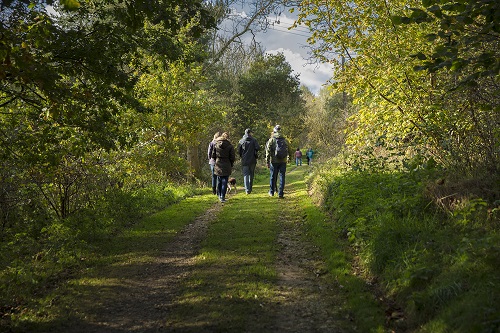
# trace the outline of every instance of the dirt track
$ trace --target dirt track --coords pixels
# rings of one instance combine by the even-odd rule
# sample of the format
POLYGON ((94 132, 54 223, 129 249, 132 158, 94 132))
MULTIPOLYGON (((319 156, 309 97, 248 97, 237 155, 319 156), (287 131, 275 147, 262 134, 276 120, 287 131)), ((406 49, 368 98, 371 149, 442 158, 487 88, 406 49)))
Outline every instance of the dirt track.
MULTIPOLYGON (((192 323, 186 324, 185 328, 170 327, 165 324, 170 311, 176 304, 176 298, 182 294, 181 283, 189 275, 199 248, 211 221, 217 218, 217 213, 224 206, 216 204, 184 229, 154 261, 146 265, 129 265, 111 268, 105 272, 107 280, 115 282, 103 287, 99 287, 91 293, 92 297, 88 299, 82 298, 83 309, 88 309, 84 320, 74 318, 64 329, 64 332, 112 332, 212 332, 213 329, 192 323)), ((281 221, 282 231, 278 238, 280 249, 276 268, 279 278, 277 289, 279 302, 267 306, 266 311, 271 312, 270 318, 274 318, 273 322, 258 325, 258 330, 251 324, 245 332, 263 332, 261 327, 267 327, 266 332, 344 332, 338 324, 340 307, 334 291, 323 279, 324 268, 315 247, 304 243, 297 222, 285 215, 281 221)))

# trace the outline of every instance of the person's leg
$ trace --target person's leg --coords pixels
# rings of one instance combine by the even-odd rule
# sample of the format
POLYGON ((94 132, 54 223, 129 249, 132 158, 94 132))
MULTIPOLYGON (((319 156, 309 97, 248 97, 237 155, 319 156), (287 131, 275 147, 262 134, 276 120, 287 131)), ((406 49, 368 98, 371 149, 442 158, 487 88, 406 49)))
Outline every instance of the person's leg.
POLYGON ((221 200, 223 201, 225 200, 225 196, 227 191, 227 185, 229 176, 222 176, 221 178, 220 176, 221 184, 221 200))
POLYGON ((219 198, 221 198, 222 188, 222 178, 221 176, 217 176, 217 194, 219 198))
POLYGON ((280 163, 279 166, 279 180, 280 182, 279 189, 278 193, 279 197, 283 197, 284 195, 285 178, 286 168, 286 163, 280 163))
POLYGON ((249 188, 248 193, 251 193, 253 189, 253 182, 256 166, 256 164, 251 164, 249 167, 249 188))
POLYGON ((246 193, 248 193, 251 191, 250 178, 250 167, 248 166, 242 166, 242 171, 243 175, 244 185, 246 193))
POLYGON ((278 170, 277 166, 278 164, 271 163, 270 166, 270 188, 269 193, 272 197, 274 195, 276 187, 276 183, 278 170))
POLYGON ((211 179, 212 185, 213 194, 216 194, 217 192, 217 177, 214 173, 214 165, 210 165, 211 172, 212 176, 212 181, 211 179))

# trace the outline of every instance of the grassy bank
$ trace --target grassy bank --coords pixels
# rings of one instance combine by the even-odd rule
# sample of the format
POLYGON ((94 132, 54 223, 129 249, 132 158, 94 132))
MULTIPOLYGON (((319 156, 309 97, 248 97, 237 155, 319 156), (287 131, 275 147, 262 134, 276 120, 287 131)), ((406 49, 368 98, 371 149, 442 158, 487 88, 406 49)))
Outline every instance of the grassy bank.
MULTIPOLYGON (((397 173, 340 172, 335 166, 326 168, 312 181, 326 210, 332 218, 329 226, 335 238, 343 239, 347 249, 359 258, 359 272, 366 280, 375 282, 379 292, 390 305, 388 314, 392 325, 397 331, 428 332, 496 332, 500 330, 500 248, 498 210, 485 200, 477 197, 464 197, 445 213, 429 195, 429 179, 415 173, 397 173)), ((333 271, 339 261, 334 260, 331 265, 333 271)), ((337 256, 336 250, 329 250, 332 255, 337 256)))
POLYGON ((35 332, 44 329, 45 325, 55 320, 58 321, 73 315, 78 311, 73 305, 81 295, 82 286, 90 282, 97 285, 106 283, 106 277, 99 278, 99 267, 110 265, 120 266, 120 262, 147 262, 183 227, 214 202, 211 196, 193 196, 197 190, 190 186, 168 186, 146 188, 130 193, 118 191, 109 195, 100 202, 101 207, 78 214, 64 221, 49 222, 39 231, 9 235, 3 239, 1 255, 0 286, 0 332, 35 332))

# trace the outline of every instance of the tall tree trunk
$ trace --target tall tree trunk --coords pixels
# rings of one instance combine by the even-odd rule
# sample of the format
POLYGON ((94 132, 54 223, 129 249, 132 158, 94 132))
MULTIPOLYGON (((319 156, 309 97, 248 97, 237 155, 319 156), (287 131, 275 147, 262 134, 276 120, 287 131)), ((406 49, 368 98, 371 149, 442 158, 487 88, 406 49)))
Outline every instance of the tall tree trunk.
POLYGON ((192 145, 187 148, 187 159, 190 167, 191 173, 191 175, 199 178, 201 175, 201 163, 199 155, 199 146, 197 145, 192 145))

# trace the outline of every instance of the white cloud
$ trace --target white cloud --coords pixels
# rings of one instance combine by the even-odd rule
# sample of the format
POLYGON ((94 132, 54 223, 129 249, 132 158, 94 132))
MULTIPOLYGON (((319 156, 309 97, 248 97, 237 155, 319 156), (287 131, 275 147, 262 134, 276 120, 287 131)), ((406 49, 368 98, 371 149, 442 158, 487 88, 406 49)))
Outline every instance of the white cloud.
MULTIPOLYGON (((276 16, 268 16, 267 19, 270 25, 265 32, 258 32, 254 31, 255 35, 248 34, 244 40, 250 41, 251 37, 256 37, 266 51, 266 53, 275 54, 279 52, 283 53, 286 59, 296 74, 300 74, 299 78, 302 84, 308 87, 313 93, 317 94, 322 87, 333 76, 333 71, 331 65, 318 63, 311 64, 310 57, 308 53, 308 44, 307 40, 311 34, 306 26, 299 26, 293 29, 289 29, 294 23, 296 19, 293 14, 287 15, 288 11, 276 16)), ((246 17, 245 9, 237 10, 234 7, 231 14, 246 17)))

